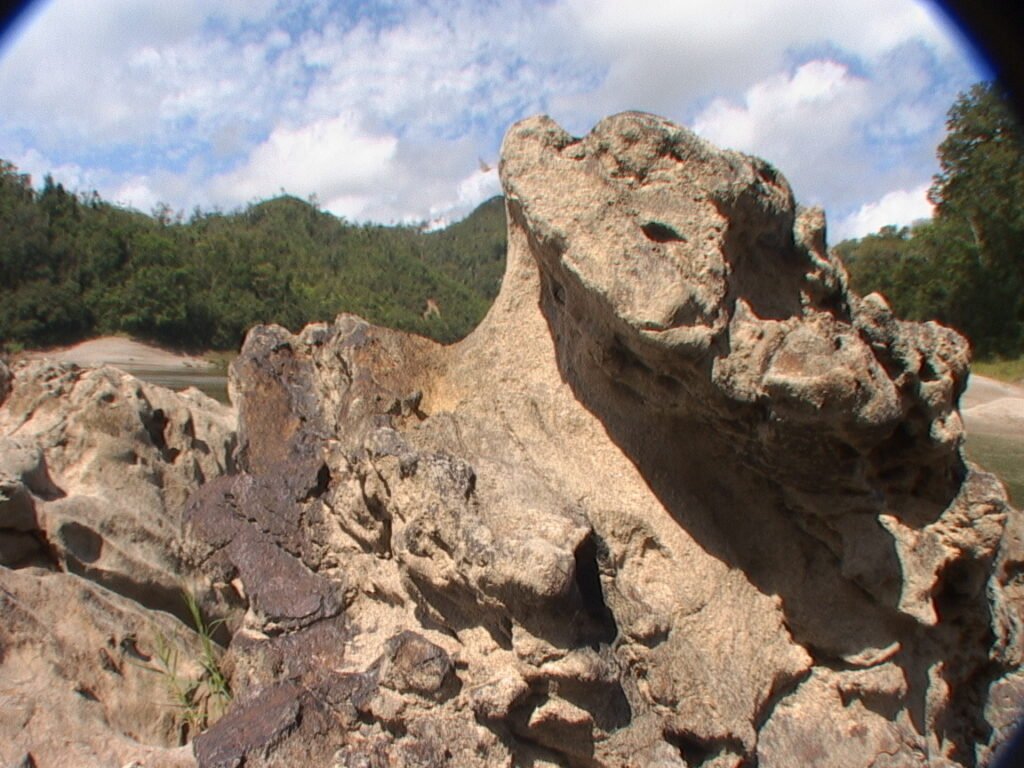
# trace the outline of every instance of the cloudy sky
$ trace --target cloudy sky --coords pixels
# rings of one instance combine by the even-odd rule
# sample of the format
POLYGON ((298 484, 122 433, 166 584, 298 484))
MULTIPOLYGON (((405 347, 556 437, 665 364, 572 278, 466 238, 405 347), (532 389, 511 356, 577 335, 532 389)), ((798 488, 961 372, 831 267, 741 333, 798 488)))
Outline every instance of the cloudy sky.
POLYGON ((956 94, 988 74, 933 5, 919 0, 303 0, 44 0, 36 3, 0 43, 0 155, 38 180, 47 172, 69 187, 149 212, 161 201, 187 214, 195 208, 229 210, 282 192, 318 199, 321 206, 352 221, 411 222, 456 220, 499 189, 494 166, 504 131, 514 120, 543 111, 580 136, 605 114, 631 109, 654 112, 690 126, 717 144, 764 156, 784 171, 800 201, 827 209, 831 242, 930 215, 924 192, 937 168, 934 150, 943 136, 945 115, 956 94))

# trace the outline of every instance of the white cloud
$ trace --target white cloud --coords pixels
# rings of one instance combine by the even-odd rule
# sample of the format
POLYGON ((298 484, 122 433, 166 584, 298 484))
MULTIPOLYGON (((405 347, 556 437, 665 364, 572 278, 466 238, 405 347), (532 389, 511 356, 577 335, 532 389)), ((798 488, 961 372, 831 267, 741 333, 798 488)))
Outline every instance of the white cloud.
POLYGON ((152 156, 180 143, 195 145, 207 126, 215 125, 225 113, 246 114, 258 119, 276 105, 264 83, 275 81, 263 65, 254 66, 246 48, 207 27, 214 18, 229 26, 258 22, 273 3, 265 0, 243 3, 232 0, 177 0, 171 4, 143 0, 50 0, 23 26, 16 40, 10 41, 0 61, 0 90, 5 106, 5 129, 27 131, 48 151, 77 144, 77 151, 106 151, 126 145, 147 147, 152 156), (181 120, 191 121, 183 130, 181 120))
MULTIPOLYGON (((739 104, 722 98, 715 100, 695 118, 693 126, 696 131, 716 144, 765 157, 780 168, 793 186, 798 199, 815 204, 824 202, 826 192, 849 182, 852 169, 847 168, 850 151, 859 144, 858 126, 873 108, 869 82, 851 74, 846 66, 829 60, 815 60, 803 64, 790 75, 776 75, 752 86, 739 104), (839 184, 834 184, 824 174, 833 174, 839 184)), ((836 188, 833 193, 842 195, 842 189, 836 188)))
POLYGON ((30 149, 107 195, 135 190, 189 211, 193 205, 229 207, 284 188, 300 195, 312 194, 344 216, 385 221, 414 221, 461 215, 490 194, 494 185, 476 174, 477 157, 494 158, 507 125, 530 114, 546 111, 573 132, 584 133, 604 114, 634 108, 653 110, 679 122, 692 121, 713 140, 763 155, 786 172, 802 201, 827 204, 831 215, 846 216, 892 189, 907 189, 931 174, 944 111, 956 92, 976 76, 932 8, 920 0, 771 0, 721 0, 713 7, 681 0, 506 0, 502 2, 395 0, 355 4, 315 0, 296 5, 263 0, 51 0, 0 59, 0 158, 22 156, 30 149))
POLYGON ((683 117, 688 104, 719 94, 735 94, 768 74, 784 69, 790 56, 802 49, 832 45, 859 59, 872 60, 910 40, 921 41, 944 57, 959 54, 947 28, 932 5, 922 0, 781 0, 751 3, 747 0, 719 0, 713 5, 673 0, 636 0, 627 4, 616 0, 566 0, 565 13, 577 39, 576 48, 607 67, 607 77, 595 93, 569 95, 566 108, 607 112, 613 109, 634 108, 683 117))
POLYGON ((822 142, 834 143, 837 137, 834 131, 826 131, 820 121, 824 117, 835 120, 837 108, 849 113, 859 111, 859 105, 864 99, 866 83, 850 75, 846 66, 827 60, 815 60, 802 65, 791 75, 780 74, 755 84, 747 92, 741 105, 724 98, 716 99, 696 117, 692 125, 696 131, 719 145, 747 152, 754 152, 769 147, 783 151, 789 146, 798 146, 801 154, 807 150, 803 134, 809 134, 822 142))
POLYGON ((474 205, 484 200, 502 193, 498 176, 497 168, 488 167, 487 169, 479 168, 459 183, 457 193, 458 203, 462 205, 474 205))
POLYGON ((308 92, 307 109, 323 113, 341 104, 361 110, 369 123, 377 122, 411 136, 453 138, 485 129, 493 150, 501 138, 492 134, 518 118, 544 109, 553 92, 583 88, 580 72, 587 63, 573 64, 573 55, 557 34, 569 31, 555 28, 548 5, 512 0, 502 3, 453 3, 443 14, 424 4, 410 3, 403 24, 382 29, 365 20, 353 27, 338 21, 304 34, 301 47, 306 64, 320 69, 308 92))
POLYGON ((917 221, 930 218, 933 214, 933 207, 926 196, 931 183, 924 183, 910 190, 898 189, 887 193, 878 200, 866 203, 853 213, 839 221, 830 234, 830 242, 837 243, 850 238, 858 238, 877 232, 884 226, 893 225, 899 227, 909 225, 917 221))
POLYGON ((346 209, 338 212, 350 215, 361 195, 367 195, 389 177, 398 139, 387 135, 372 135, 362 130, 352 114, 344 114, 333 118, 319 120, 297 128, 278 128, 261 144, 251 152, 246 163, 237 169, 214 179, 211 185, 216 198, 238 203, 274 195, 282 189, 304 196, 315 194, 319 199, 346 209))
POLYGON ((501 188, 496 167, 478 167, 469 175, 458 182, 455 199, 447 199, 440 203, 431 206, 427 228, 432 230, 442 228, 470 212, 474 208, 485 200, 501 194, 501 188))
POLYGON ((844 237, 885 215, 896 215, 896 220, 879 222, 902 224, 931 214, 919 204, 925 197, 920 193, 916 207, 910 205, 910 192, 937 171, 935 149, 944 132, 944 112, 953 97, 946 84, 937 83, 929 53, 913 46, 883 56, 869 72, 854 74, 849 66, 826 58, 806 62, 789 73, 774 75, 751 86, 739 99, 716 98, 695 117, 693 127, 714 142, 766 158, 783 171, 800 202, 824 206, 831 222, 839 222, 834 231, 844 237))
POLYGON ((144 212, 150 212, 162 201, 160 195, 150 188, 148 181, 145 177, 133 177, 124 182, 108 197, 117 204, 129 207, 144 212))

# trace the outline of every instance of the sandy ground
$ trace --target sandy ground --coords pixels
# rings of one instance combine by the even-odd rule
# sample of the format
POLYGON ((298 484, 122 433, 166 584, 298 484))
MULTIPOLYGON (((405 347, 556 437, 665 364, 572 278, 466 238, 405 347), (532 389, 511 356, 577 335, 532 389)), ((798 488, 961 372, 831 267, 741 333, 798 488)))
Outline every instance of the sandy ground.
POLYGON ((80 343, 71 347, 35 352, 25 353, 26 358, 46 358, 75 363, 84 366, 93 366, 106 364, 140 370, 151 369, 202 369, 212 368, 213 364, 201 358, 181 354, 145 344, 124 337, 103 337, 80 343))
POLYGON ((1024 440, 1024 387, 995 380, 972 374, 966 391, 961 400, 961 413, 969 435, 983 433, 1016 438, 1024 440))

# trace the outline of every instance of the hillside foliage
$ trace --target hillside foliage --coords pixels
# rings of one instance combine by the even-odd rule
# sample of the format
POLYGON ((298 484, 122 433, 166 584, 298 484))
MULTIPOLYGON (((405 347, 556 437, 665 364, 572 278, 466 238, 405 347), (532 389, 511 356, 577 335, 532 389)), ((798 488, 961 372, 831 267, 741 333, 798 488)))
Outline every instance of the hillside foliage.
MULTIPOLYGON (((498 291, 504 269, 505 235, 504 207, 500 197, 486 202, 464 220, 434 233, 415 227, 349 223, 291 195, 260 202, 233 213, 195 211, 187 221, 162 206, 148 215, 65 189, 48 177, 39 191, 10 163, 0 160, 0 344, 8 349, 68 344, 88 337, 120 332, 178 347, 226 349, 237 347, 247 329, 258 323, 277 323, 293 329, 349 311, 376 323, 450 342, 466 335, 480 320, 498 291)), ((981 82, 959 97, 948 114, 947 135, 937 151, 941 169, 930 191, 935 217, 910 227, 884 227, 878 233, 837 245, 857 293, 882 292, 901 318, 940 321, 967 334, 978 357, 1013 356, 1024 352, 1024 143, 1020 126, 995 85, 981 82)))
POLYGON ((995 85, 981 82, 959 97, 948 113, 947 135, 937 151, 941 172, 935 177, 929 196, 935 207, 935 217, 911 227, 885 227, 876 234, 839 244, 836 248, 847 265, 853 289, 862 295, 876 290, 887 298, 897 315, 912 320, 938 320, 963 332, 971 341, 976 357, 1012 356, 1024 353, 1024 137, 1017 119, 995 85))
POLYGON ((121 332, 177 347, 227 349, 237 347, 247 329, 257 323, 277 323, 294 330, 313 320, 329 320, 344 311, 358 314, 373 322, 451 342, 467 334, 482 318, 498 290, 504 268, 505 240, 504 207, 500 197, 485 202, 465 220, 433 233, 414 227, 348 223, 296 197, 282 196, 230 213, 196 211, 187 221, 162 207, 148 215, 107 203, 97 195, 76 194, 47 178, 40 191, 10 163, 0 161, 0 339, 7 348, 58 346, 94 336, 121 332), (427 313, 428 302, 438 310, 427 313))

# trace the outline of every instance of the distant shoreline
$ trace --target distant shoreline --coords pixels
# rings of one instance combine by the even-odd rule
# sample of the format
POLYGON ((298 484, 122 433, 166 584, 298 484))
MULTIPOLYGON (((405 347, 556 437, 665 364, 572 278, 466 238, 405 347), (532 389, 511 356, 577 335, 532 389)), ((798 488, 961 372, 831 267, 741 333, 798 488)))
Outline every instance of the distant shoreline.
POLYGON ((968 437, 973 434, 988 434, 999 435, 1019 440, 1024 439, 1024 387, 1014 384, 991 379, 972 372, 967 389, 960 401, 961 416, 967 428, 968 437))
POLYGON ((216 364, 201 355, 194 355, 167 349, 126 337, 106 336, 82 342, 72 346, 41 350, 26 351, 15 355, 15 359, 49 359, 87 366, 108 365, 138 369, 156 368, 163 369, 203 370, 216 368, 216 364))

